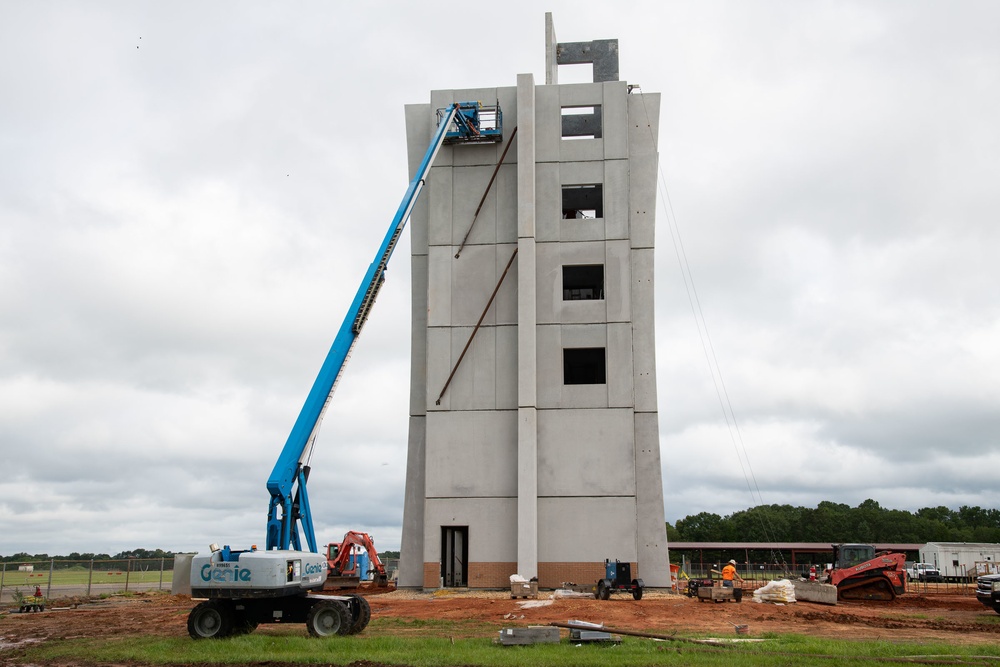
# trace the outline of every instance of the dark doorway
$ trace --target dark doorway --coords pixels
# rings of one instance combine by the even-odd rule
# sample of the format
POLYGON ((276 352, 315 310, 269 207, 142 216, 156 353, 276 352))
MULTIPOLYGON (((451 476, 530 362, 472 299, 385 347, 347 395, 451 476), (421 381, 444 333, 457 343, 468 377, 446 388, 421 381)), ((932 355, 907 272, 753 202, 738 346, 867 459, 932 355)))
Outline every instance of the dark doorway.
POLYGON ((466 565, 468 558, 468 526, 443 526, 441 530, 442 539, 441 548, 441 574, 444 587, 468 587, 466 565))

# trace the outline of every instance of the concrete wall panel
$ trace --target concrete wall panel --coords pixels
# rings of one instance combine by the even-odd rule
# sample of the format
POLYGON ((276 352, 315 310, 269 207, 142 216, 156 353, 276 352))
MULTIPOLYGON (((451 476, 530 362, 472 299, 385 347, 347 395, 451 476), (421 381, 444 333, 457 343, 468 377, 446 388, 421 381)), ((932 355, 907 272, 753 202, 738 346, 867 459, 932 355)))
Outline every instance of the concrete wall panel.
POLYGON ((605 497, 601 498, 539 498, 539 525, 544 527, 539 534, 539 562, 602 562, 607 558, 633 562, 637 560, 635 536, 636 530, 635 499, 630 497, 605 497))
POLYGON ((603 82, 603 92, 604 153, 603 158, 609 160, 622 159, 628 157, 628 144, 627 83, 623 81, 603 82))
POLYGON ((427 417, 426 468, 425 472, 427 496, 435 498, 454 497, 511 497, 517 494, 517 411, 453 411, 445 413, 432 413, 427 417))
POLYGON ((536 402, 538 407, 554 408, 559 406, 562 393, 562 356, 561 327, 557 325, 540 325, 535 327, 537 351, 537 395, 536 402))
MULTIPOLYGON (((496 352, 495 327, 482 327, 473 335, 474 327, 452 327, 452 356, 451 367, 456 369, 447 391, 451 396, 450 405, 452 410, 493 410, 496 405, 496 352), (459 364, 459 357, 468 343, 468 349, 459 364)), ((439 388, 433 398, 440 394, 439 388)))
POLYGON ((435 167, 430 170, 421 200, 426 197, 428 204, 429 226, 427 233, 428 245, 433 246, 451 246, 453 233, 452 228, 453 182, 453 169, 449 167, 435 167))
POLYGON ((451 408, 450 399, 454 392, 445 392, 439 406, 435 402, 451 371, 451 355, 452 337, 449 327, 429 327, 427 331, 427 350, 426 395, 427 399, 425 408, 427 412, 434 411, 447 410, 451 408))
MULTIPOLYGON (((499 146, 500 154, 509 142, 515 128, 519 126, 517 86, 508 86, 497 88, 497 93, 503 114, 504 140, 499 146)), ((504 163, 514 165, 518 160, 518 146, 517 135, 514 135, 513 144, 510 148, 504 163)))
POLYGON ((630 262, 631 254, 628 240, 608 241, 604 246, 605 255, 603 259, 605 266, 605 287, 607 307, 606 319, 610 322, 627 322, 631 320, 632 313, 631 268, 630 262))
POLYGON ((611 160, 604 163, 604 218, 605 238, 617 240, 629 238, 629 162, 625 160, 611 160))
POLYGON ((629 197, 628 223, 632 247, 638 248, 653 248, 655 236, 655 215, 657 186, 656 181, 657 167, 656 158, 648 156, 630 160, 631 165, 629 197))
POLYGON ((634 402, 633 389, 633 367, 632 328, 631 323, 608 323, 607 374, 608 406, 613 408, 622 407, 632 408, 634 402))
POLYGON ((424 562, 441 562, 441 526, 468 526, 469 562, 516 562, 517 522, 516 498, 474 498, 448 499, 428 498, 426 502, 424 533, 424 562))
POLYGON ((636 474, 637 498, 636 512, 638 533, 637 538, 638 560, 641 574, 647 586, 662 587, 670 586, 668 563, 669 557, 664 518, 660 451, 659 446, 658 419, 656 413, 636 413, 635 419, 636 474))
POLYGON ((410 417, 406 464, 406 474, 401 542, 401 557, 399 571, 398 585, 404 587, 417 587, 422 585, 423 572, 422 568, 424 549, 424 518, 426 491, 426 417, 410 417))
MULTIPOLYGON (((518 270, 520 263, 516 257, 508 270, 507 266, 516 248, 516 243, 498 245, 494 247, 496 255, 496 280, 502 282, 497 293, 489 316, 498 324, 517 324, 518 270), (505 268, 508 273, 503 277, 505 268)), ((489 295, 486 295, 485 305, 489 295)))
POLYGON ((560 219, 558 222, 559 240, 563 242, 603 241, 606 235, 605 228, 605 220, 601 218, 594 219, 586 218, 584 219, 560 219))
POLYGON ((652 248, 654 244, 655 228, 655 214, 657 191, 658 158, 656 150, 658 131, 660 99, 659 94, 628 95, 629 133, 629 157, 631 165, 630 173, 629 204, 631 235, 633 247, 652 248))
MULTIPOLYGON (((451 266, 451 282, 450 286, 451 312, 450 325, 455 326, 474 326, 482 315, 499 278, 497 270, 498 249, 496 245, 466 246, 459 259, 455 259, 450 249, 447 250, 447 257, 441 261, 449 261, 451 266)), ((486 313, 482 323, 487 326, 494 324, 496 320, 495 310, 492 306, 486 313)), ((436 258, 437 254, 432 252, 432 258, 436 258)))
POLYGON ((422 255, 411 256, 411 333, 410 392, 409 415, 423 415, 426 410, 426 374, 427 290, 427 255, 422 255))
POLYGON ((496 244, 497 221, 497 195, 495 181, 487 191, 494 169, 493 165, 456 168, 453 175, 453 211, 454 219, 452 231, 452 244, 457 248, 467 236, 466 244, 496 244), (475 213, 480 201, 484 202, 477 217, 475 213))
MULTIPOLYGON (((597 184, 603 184, 605 180, 605 163, 597 159, 597 161, 566 162, 559 164, 560 174, 560 185, 597 184)), ((603 194, 607 199, 607 192, 603 194)))
POLYGON ((659 93, 645 93, 643 94, 634 94, 627 96, 627 110, 629 122, 629 157, 633 159, 644 156, 655 156, 657 152, 659 119, 660 115, 660 101, 661 97, 659 93))
POLYGON ((558 163, 540 163, 536 165, 535 196, 536 221, 535 236, 538 242, 554 242, 560 240, 561 200, 561 192, 560 169, 558 163))
POLYGON ((559 95, 559 89, 551 86, 535 86, 535 119, 536 129, 535 150, 536 154, 535 159, 537 163, 548 162, 558 162, 560 158, 561 126, 561 115, 559 95))
POLYGON ((559 103, 561 107, 575 107, 600 105, 604 104, 604 94, 603 83, 579 83, 561 85, 557 88, 559 95, 559 103))
POLYGON ((607 384, 581 385, 563 385, 563 347, 607 347, 607 324, 594 324, 592 325, 540 325, 536 328, 538 336, 538 408, 597 408, 608 407, 607 384))
POLYGON ((560 160, 564 163, 582 162, 595 161, 599 163, 603 158, 604 152, 603 139, 572 140, 562 140, 560 137, 560 160))
POLYGON ((631 410, 563 410, 538 410, 538 496, 612 496, 635 495, 634 442, 634 422, 631 410))
POLYGON ((635 403, 636 410, 641 411, 653 412, 657 411, 655 322, 653 273, 654 253, 653 249, 632 250, 632 297, 633 303, 646 305, 642 308, 634 309, 633 318, 634 383, 635 403))
MULTIPOLYGON (((607 315, 607 300, 577 301, 563 301, 563 266, 570 265, 596 264, 606 265, 605 243, 601 241, 575 243, 540 243, 537 247, 537 266, 536 271, 538 291, 537 298, 537 322, 542 324, 557 323, 596 323, 606 321, 607 315)), ((606 292, 609 279, 607 266, 605 269, 606 292)))
POLYGON ((452 321, 452 271, 455 266, 451 246, 431 245, 428 250, 427 261, 427 273, 428 277, 426 301, 427 322, 430 327, 449 326, 452 321))
POLYGON ((517 409, 518 405, 518 378, 517 374, 518 364, 518 332, 516 324, 509 326, 500 326, 495 328, 496 352, 496 409, 501 410, 517 409))
POLYGON ((496 241, 500 243, 516 243, 517 237, 517 178, 516 165, 510 162, 510 156, 498 172, 493 187, 496 197, 495 217, 496 221, 496 241))

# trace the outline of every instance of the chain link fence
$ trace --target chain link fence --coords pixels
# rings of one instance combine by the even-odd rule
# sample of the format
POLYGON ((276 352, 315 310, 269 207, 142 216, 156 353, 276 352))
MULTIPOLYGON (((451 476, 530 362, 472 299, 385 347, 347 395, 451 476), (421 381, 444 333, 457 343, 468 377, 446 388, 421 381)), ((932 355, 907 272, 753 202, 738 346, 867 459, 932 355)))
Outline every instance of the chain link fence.
MULTIPOLYGON (((907 590, 911 593, 953 593, 975 595, 975 572, 960 568, 941 568, 941 578, 933 581, 908 579, 907 590)), ((756 589, 773 580, 788 578, 810 578, 810 564, 796 566, 793 572, 786 564, 770 563, 738 563, 736 567, 739 574, 744 580, 744 589, 756 589)), ((726 561, 712 563, 685 561, 679 573, 681 583, 687 579, 704 579, 711 578, 720 579, 720 573, 726 561)), ((824 574, 825 565, 816 563, 814 576, 821 579, 824 574)))
POLYGON ((31 596, 39 593, 47 600, 70 597, 98 597, 130 592, 154 590, 170 590, 173 577, 174 558, 151 559, 91 560, 81 561, 61 560, 10 562, 0 563, 0 603, 5 604, 17 601, 20 596, 31 596))

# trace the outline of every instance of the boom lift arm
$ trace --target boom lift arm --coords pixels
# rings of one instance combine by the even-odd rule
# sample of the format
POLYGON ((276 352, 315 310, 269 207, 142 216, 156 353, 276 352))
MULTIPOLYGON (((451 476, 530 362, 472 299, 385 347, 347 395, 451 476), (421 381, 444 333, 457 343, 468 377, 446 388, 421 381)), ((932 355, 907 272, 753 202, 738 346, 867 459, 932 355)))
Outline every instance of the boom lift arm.
POLYGON ((497 128, 491 131, 496 137, 485 138, 490 132, 480 132, 479 113, 483 106, 477 102, 462 102, 440 110, 438 128, 402 200, 373 261, 370 265, 294 425, 267 481, 270 498, 267 522, 266 549, 301 549, 299 523, 309 551, 318 552, 307 491, 311 457, 321 422, 355 344, 385 278, 385 269, 442 143, 447 143, 494 141, 503 140, 499 125, 499 107, 496 108, 497 128))

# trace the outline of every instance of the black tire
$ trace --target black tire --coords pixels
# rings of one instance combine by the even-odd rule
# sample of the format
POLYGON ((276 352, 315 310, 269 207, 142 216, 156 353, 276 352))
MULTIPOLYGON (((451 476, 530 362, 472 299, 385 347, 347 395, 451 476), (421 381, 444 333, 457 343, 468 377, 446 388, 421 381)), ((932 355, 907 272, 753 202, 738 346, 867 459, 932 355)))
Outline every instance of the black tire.
POLYGON ((596 595, 597 599, 604 600, 609 600, 611 593, 611 588, 606 580, 600 580, 597 586, 596 595))
POLYGON ((604 581, 599 581, 596 586, 594 595, 595 599, 599 600, 603 599, 604 591, 604 581))
POLYGON ((348 634, 352 625, 351 615, 346 605, 338 601, 322 601, 313 605, 309 610, 306 620, 306 625, 310 635, 314 637, 328 637, 348 634))
POLYGON ((643 595, 643 588, 641 584, 634 580, 632 583, 632 594, 633 598, 637 601, 642 599, 643 595))
POLYGON ((371 611, 370 606, 366 599, 361 595, 353 594, 348 604, 352 623, 348 634, 356 634, 362 632, 367 626, 371 618, 371 611))
POLYGON ((189 635, 194 639, 218 639, 226 637, 232 634, 234 619, 234 613, 230 606, 218 601, 211 600, 198 604, 189 614, 187 624, 189 635))

